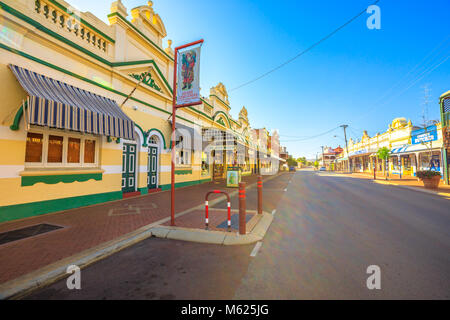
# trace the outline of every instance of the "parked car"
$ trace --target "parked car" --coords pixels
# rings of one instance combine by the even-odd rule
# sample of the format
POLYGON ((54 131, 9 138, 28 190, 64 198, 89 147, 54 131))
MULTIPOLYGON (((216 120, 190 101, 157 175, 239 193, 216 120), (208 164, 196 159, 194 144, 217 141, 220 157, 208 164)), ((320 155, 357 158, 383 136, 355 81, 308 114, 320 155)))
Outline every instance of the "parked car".
POLYGON ((326 171, 326 169, 323 165, 322 167, 320 167, 319 171, 326 171))
POLYGON ((289 171, 294 172, 296 171, 296 168, 293 166, 292 165, 289 169, 289 171))

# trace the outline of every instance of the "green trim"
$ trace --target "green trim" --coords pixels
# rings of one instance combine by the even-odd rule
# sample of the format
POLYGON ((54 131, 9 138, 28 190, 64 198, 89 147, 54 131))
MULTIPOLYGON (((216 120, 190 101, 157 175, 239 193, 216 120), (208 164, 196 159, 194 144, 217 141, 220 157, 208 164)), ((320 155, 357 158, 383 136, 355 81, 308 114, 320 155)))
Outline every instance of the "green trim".
POLYGON ((229 105, 216 95, 212 94, 214 95, 210 95, 210 96, 214 96, 215 97, 220 101, 226 106, 230 109, 232 108, 229 106, 229 105))
MULTIPOLYGON (((15 116, 13 124, 10 127, 10 129, 14 131, 19 130, 19 128, 20 120, 23 115, 23 104, 18 110, 15 116)), ((24 106, 25 104, 25 108, 27 108, 27 101, 25 101, 24 106)))
MULTIPOLYGON (((40 30, 69 45, 79 50, 97 60, 111 67, 126 65, 128 65, 127 62, 121 62, 117 63, 111 62, 95 54, 58 34, 43 26, 36 21, 24 15, 13 8, 4 3, 0 1, 0 8, 30 24, 40 30)), ((155 62, 152 59, 151 61, 145 60, 147 62, 140 62, 143 63, 153 63, 158 73, 163 80, 166 85, 171 93, 173 92, 168 82, 155 62)), ((174 60, 152 42, 152 43, 172 61, 174 60)), ((140 64, 132 60, 129 64, 140 64)), ((95 29, 95 27, 89 25, 90 27, 95 29)), ((66 10, 63 6, 64 10, 66 10)), ((129 23, 126 19, 127 23, 129 23)), ((150 39, 147 40, 151 41, 150 39)))
POLYGON ((157 72, 162 79, 165 84, 171 93, 173 94, 173 92, 172 88, 169 84, 166 78, 165 78, 157 64, 156 64, 154 60, 141 60, 139 61, 117 62, 113 63, 112 64, 113 67, 127 66, 134 65, 145 64, 152 63, 155 68, 157 72))
MULTIPOLYGON (((59 67, 48 62, 32 56, 24 52, 10 47, 0 43, 0 47, 6 50, 22 56, 29 59, 61 72, 74 77, 78 79, 100 87, 109 91, 115 93, 124 97, 128 97, 128 94, 123 93, 111 88, 99 83, 67 70, 59 67)), ((171 115, 171 112, 165 110, 152 105, 134 97, 130 97, 130 99, 154 109, 163 112, 163 113, 171 115)), ((177 115, 177 118, 181 119, 190 123, 194 124, 194 122, 187 119, 183 117, 177 115)))
MULTIPOLYGON (((38 29, 62 41, 100 61, 112 67, 131 65, 150 63, 153 64, 157 72, 163 80, 165 84, 168 88, 171 93, 173 92, 171 87, 158 66, 154 60, 131 61, 129 62, 111 62, 85 49, 45 27, 36 21, 26 16, 4 3, 0 1, 0 8, 21 19, 34 26, 38 29)), ((101 34, 106 38, 115 44, 115 41, 102 33, 94 27, 85 21, 88 27, 101 34)), ((67 9, 60 5, 60 8, 67 11, 67 9)), ((58 5, 57 2, 53 4, 58 5)), ((162 52, 167 55, 163 50, 162 52)), ((82 22, 84 21, 82 18, 82 22)), ((153 43, 155 46, 157 45, 153 43)))
POLYGON ((214 107, 205 100, 206 99, 201 98, 201 102, 202 101, 206 104, 213 109, 214 107))
POLYGON ((119 13, 118 12, 114 12, 107 15, 108 19, 110 17, 117 16, 126 23, 134 30, 154 46, 162 53, 168 58, 172 61, 174 61, 174 59, 172 58, 155 43, 149 38, 139 30, 130 22, 119 13))
POLYGON ((147 71, 140 74, 138 74, 132 73, 128 75, 130 76, 144 84, 150 87, 161 93, 163 93, 162 89, 158 86, 152 76, 151 72, 150 72, 147 71))
POLYGON ((110 201, 122 199, 122 191, 117 191, 115 192, 101 193, 82 196, 34 202, 0 207, 0 222, 4 222, 19 219, 40 215, 48 213, 61 211, 110 201))
POLYGON ((21 186, 23 187, 28 186, 32 186, 37 183, 54 184, 61 182, 66 183, 71 183, 76 181, 81 182, 87 181, 93 179, 98 181, 102 181, 102 173, 90 173, 86 174, 74 174, 50 175, 28 176, 22 176, 21 181, 21 186))
POLYGON ((178 170, 175 170, 175 175, 181 175, 192 174, 192 169, 182 169, 178 170))
POLYGON ((147 137, 149 137, 151 131, 155 130, 155 131, 159 132, 163 139, 164 149, 167 149, 166 144, 165 136, 164 135, 160 130, 156 128, 151 128, 153 129, 148 130, 146 134, 147 134, 147 137))
MULTIPOLYGON (((197 180, 184 182, 175 183, 175 188, 185 187, 190 186, 196 185, 211 181, 211 177, 206 179, 197 180)), ((162 191, 169 190, 170 190, 171 186, 171 184, 167 184, 166 185, 162 185, 158 186, 160 187, 162 191)))
POLYGON ((115 40, 110 37, 104 33, 93 26, 85 20, 80 17, 73 12, 69 13, 69 10, 65 7, 59 3, 55 0, 47 0, 67 13, 71 14, 73 16, 95 32, 99 34, 110 42, 115 43, 115 40))
POLYGON ((135 126, 140 130, 143 136, 142 146, 145 147, 147 147, 147 133, 143 130, 141 126, 139 126, 135 121, 135 126))
POLYGON ((222 117, 220 117, 216 122, 224 126, 225 128, 226 126, 225 122, 224 122, 222 117))
POLYGON ((214 114, 213 119, 215 122, 216 120, 216 116, 217 118, 218 114, 223 114, 225 117, 228 123, 229 128, 231 129, 231 124, 228 116, 225 112, 221 111, 218 111, 214 114))
POLYGON ((28 23, 33 26, 37 29, 42 31, 55 38, 67 44, 88 55, 109 66, 111 66, 111 63, 105 59, 93 53, 77 44, 73 42, 45 27, 36 21, 21 13, 4 3, 0 1, 0 8, 9 13, 28 23))
POLYGON ((148 188, 146 187, 142 188, 138 188, 138 190, 141 194, 142 195, 148 194, 148 188))

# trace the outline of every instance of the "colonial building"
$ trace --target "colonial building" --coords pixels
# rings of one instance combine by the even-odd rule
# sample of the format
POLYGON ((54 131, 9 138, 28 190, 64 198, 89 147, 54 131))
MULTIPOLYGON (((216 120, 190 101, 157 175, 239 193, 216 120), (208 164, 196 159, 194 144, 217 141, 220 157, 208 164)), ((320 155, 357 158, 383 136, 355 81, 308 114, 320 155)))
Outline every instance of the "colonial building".
MULTIPOLYGON (((88 12, 78 12, 63 0, 0 0, 0 72, 2 101, 0 107, 0 145, 3 151, 0 161, 0 221, 4 221, 98 203, 170 188, 171 154, 171 133, 172 91, 174 55, 170 40, 163 46, 167 33, 162 19, 154 10, 151 1, 128 12, 120 0, 112 4, 107 24, 88 12)), ((245 175, 256 171, 256 152, 268 152, 252 136, 246 108, 242 108, 236 121, 229 114, 231 108, 225 86, 220 83, 211 89, 208 97, 203 97, 201 106, 182 108, 177 114, 176 159, 176 187, 191 185, 225 177, 228 166, 237 164, 245 175), (213 143, 210 138, 218 135, 227 138, 213 143), (204 144, 213 146, 206 149, 204 144)))
POLYGON ((375 168, 378 172, 389 173, 400 177, 409 176, 415 176, 417 171, 430 169, 443 172, 441 155, 442 141, 441 125, 440 123, 422 128, 415 126, 404 118, 395 118, 389 126, 386 132, 370 137, 365 130, 359 142, 349 139, 348 150, 348 155, 345 150, 338 159, 339 166, 339 170, 345 170, 348 165, 347 161, 350 161, 350 166, 353 172, 360 172, 373 173, 375 168), (390 151, 390 158, 385 167, 383 161, 377 157, 377 151, 386 146, 390 151))
POLYGON ((450 162, 450 90, 440 96, 440 110, 442 127, 443 143, 443 155, 444 179, 448 185, 450 182, 449 180, 450 172, 449 166, 450 162))

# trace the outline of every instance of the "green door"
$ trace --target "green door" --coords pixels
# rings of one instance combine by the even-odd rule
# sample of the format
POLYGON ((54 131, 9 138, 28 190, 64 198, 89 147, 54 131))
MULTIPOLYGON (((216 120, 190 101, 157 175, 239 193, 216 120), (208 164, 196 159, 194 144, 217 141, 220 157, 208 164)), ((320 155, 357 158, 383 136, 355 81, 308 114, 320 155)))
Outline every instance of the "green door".
POLYGON ((149 151, 148 172, 148 189, 153 189, 157 188, 157 177, 158 157, 158 148, 153 146, 149 146, 149 151))
POLYGON ((136 161, 136 145, 132 144, 127 144, 123 143, 123 153, 122 176, 122 192, 126 193, 127 192, 132 192, 136 191, 136 166, 135 168, 136 161))

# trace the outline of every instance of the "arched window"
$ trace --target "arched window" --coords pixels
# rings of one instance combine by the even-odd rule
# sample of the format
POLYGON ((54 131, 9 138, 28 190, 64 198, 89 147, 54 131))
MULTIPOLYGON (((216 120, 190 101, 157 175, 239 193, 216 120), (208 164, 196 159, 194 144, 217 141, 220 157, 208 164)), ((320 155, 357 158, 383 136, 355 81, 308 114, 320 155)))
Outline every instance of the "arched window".
POLYGON ((159 145, 159 138, 155 135, 154 135, 150 137, 149 140, 149 144, 152 144, 159 145))

